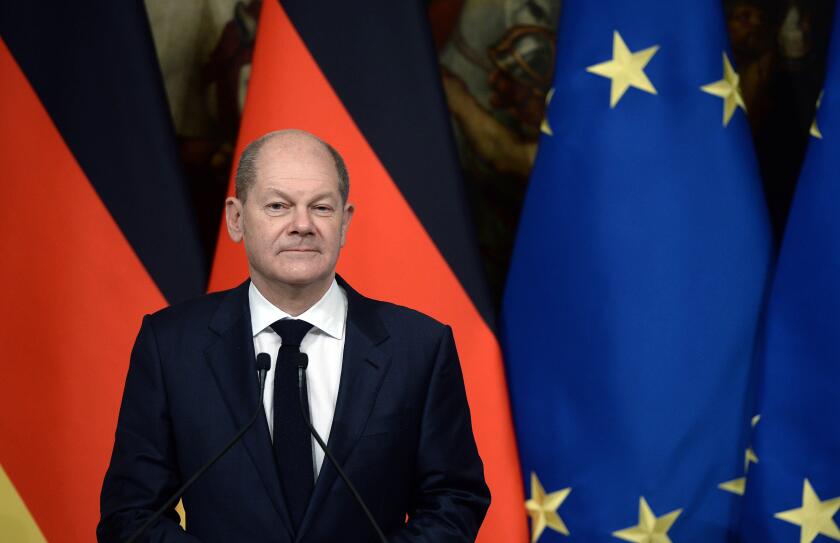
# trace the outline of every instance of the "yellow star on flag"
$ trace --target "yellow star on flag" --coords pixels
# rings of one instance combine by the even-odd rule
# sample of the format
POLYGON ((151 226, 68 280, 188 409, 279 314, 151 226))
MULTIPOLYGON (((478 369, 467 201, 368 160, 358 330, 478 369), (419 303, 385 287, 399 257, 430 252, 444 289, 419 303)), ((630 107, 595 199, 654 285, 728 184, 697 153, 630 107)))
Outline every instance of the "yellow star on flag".
POLYGON ((741 496, 743 496, 745 492, 746 484, 746 477, 741 477, 735 479, 723 482, 718 485, 719 489, 741 496))
MULTIPOLYGON (((816 113, 814 119, 810 127, 809 134, 815 138, 822 139, 822 135, 817 124, 816 113)), ((821 91, 816 104, 816 109, 819 109, 824 91, 821 91)))
MULTIPOLYGON (((741 496, 745 494, 746 480, 745 476, 718 484, 718 488, 741 496)), ((754 451, 750 446, 745 450, 744 473, 748 473, 750 464, 753 463, 758 463, 759 459, 754 451)))
POLYGON ((635 526, 613 532, 612 535, 617 538, 635 543, 671 543, 671 539, 667 535, 671 527, 682 512, 682 509, 675 510, 660 517, 656 517, 650 508, 644 497, 640 497, 639 504, 639 523, 635 526))
POLYGON ((614 108, 628 88, 633 87, 655 95, 658 93, 643 70, 660 47, 656 45, 634 53, 629 50, 618 31, 614 31, 613 38, 613 59, 587 67, 588 72, 607 78, 611 80, 610 108, 614 108))
POLYGON ((701 90, 712 95, 722 98, 724 102, 723 119, 723 126, 727 126, 731 119, 737 107, 741 107, 746 113, 746 107, 741 94, 739 83, 739 75, 735 72, 725 52, 723 55, 723 79, 703 86, 702 85, 701 90))
POLYGON ((834 498, 821 501, 813 489, 807 477, 803 483, 802 502, 802 507, 781 512, 774 514, 775 518, 800 526, 800 543, 810 543, 820 534, 840 542, 840 530, 832 518, 840 509, 840 496, 834 498))
POLYGON ((547 134, 545 135, 553 136, 553 132, 548 121, 548 108, 554 93, 554 88, 550 88, 546 96, 545 105, 545 112, 540 128, 542 133, 547 134))
POLYGON ((531 498, 524 503, 531 520, 532 535, 531 542, 535 543, 547 527, 568 536, 569 532, 563 521, 558 515, 557 510, 571 491, 570 487, 554 492, 546 494, 536 474, 532 471, 531 478, 531 498))

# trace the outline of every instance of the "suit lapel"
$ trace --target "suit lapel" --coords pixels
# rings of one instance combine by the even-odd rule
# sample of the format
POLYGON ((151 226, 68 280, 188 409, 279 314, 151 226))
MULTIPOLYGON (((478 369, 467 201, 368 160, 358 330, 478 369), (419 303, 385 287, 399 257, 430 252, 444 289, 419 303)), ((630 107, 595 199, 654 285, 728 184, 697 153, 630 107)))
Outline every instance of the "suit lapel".
MULTIPOLYGON (((339 277, 336 278, 348 296, 348 313, 339 391, 328 444, 330 450, 343 467, 360 437, 374 404, 383 379, 387 372, 391 359, 383 344, 388 335, 371 302, 357 293, 339 277)), ((318 513, 338 475, 332 463, 325 458, 308 507, 301 524, 297 540, 304 535, 310 523, 318 521, 318 513)))
MULTIPOLYGON (((255 358, 248 300, 248 281, 230 293, 220 305, 209 327, 219 336, 217 341, 205 350, 205 356, 237 429, 245 425, 253 414, 259 394, 259 388, 255 367, 255 358)), ((290 519, 281 490, 270 435, 264 414, 257 419, 253 427, 246 432, 242 439, 250 457, 258 471, 266 491, 293 539, 290 519)))

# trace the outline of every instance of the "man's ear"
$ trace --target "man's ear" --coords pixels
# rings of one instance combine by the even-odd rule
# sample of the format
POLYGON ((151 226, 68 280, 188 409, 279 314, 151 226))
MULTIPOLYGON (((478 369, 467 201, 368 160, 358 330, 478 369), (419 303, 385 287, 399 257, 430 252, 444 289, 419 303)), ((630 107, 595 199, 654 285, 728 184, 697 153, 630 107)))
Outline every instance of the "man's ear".
POLYGON ((344 207, 342 218, 340 247, 343 247, 345 243, 347 231, 353 215, 355 208, 352 203, 347 203, 344 207))
POLYGON ((225 201, 225 214, 227 230, 231 239, 236 243, 240 242, 244 238, 243 217, 243 204, 238 198, 232 197, 228 197, 225 201))

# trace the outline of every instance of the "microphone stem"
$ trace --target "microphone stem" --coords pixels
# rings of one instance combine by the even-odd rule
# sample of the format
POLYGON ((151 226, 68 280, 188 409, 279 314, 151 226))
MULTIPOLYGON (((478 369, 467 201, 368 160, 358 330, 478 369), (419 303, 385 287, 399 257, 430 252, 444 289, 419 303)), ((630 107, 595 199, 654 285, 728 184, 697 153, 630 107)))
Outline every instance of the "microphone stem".
POLYGON ((359 505, 360 505, 379 538, 382 543, 387 543, 387 539, 362 498, 326 445, 310 421, 303 397, 304 385, 306 381, 305 374, 305 370, 302 366, 298 366, 299 402, 303 418, 310 432, 351 492, 359 505))

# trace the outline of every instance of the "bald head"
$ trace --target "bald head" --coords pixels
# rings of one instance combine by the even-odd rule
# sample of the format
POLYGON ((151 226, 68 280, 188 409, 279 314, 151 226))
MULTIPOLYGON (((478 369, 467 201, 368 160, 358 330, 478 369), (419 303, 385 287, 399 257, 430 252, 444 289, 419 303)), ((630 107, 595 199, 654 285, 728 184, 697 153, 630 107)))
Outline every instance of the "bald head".
POLYGON ((236 174, 235 183, 235 194, 238 199, 244 202, 247 197, 248 190, 254 185, 258 174, 259 160, 263 149, 267 148, 270 152, 279 152, 285 154, 293 153, 302 157, 326 153, 332 160, 335 166, 335 171, 342 203, 346 203, 349 193, 349 176, 343 158, 331 145, 312 134, 302 130, 290 129, 270 132, 248 144, 241 155, 236 174))

